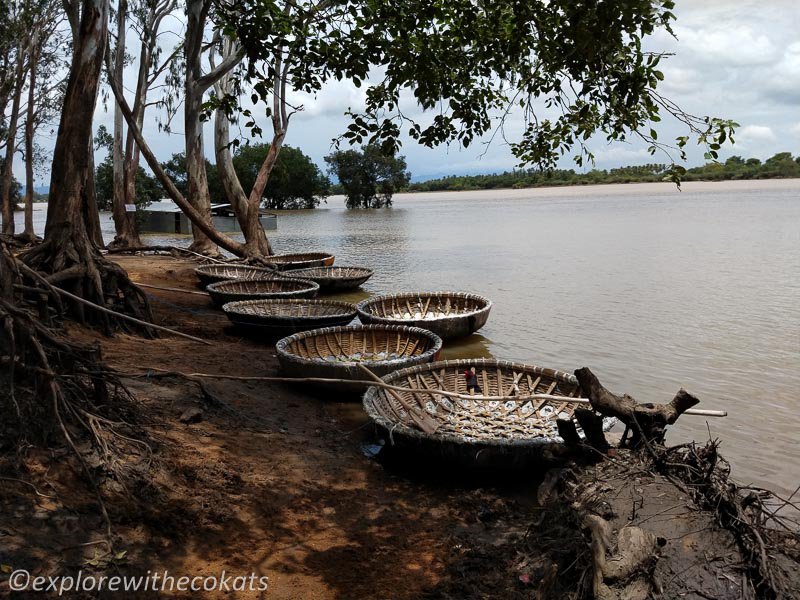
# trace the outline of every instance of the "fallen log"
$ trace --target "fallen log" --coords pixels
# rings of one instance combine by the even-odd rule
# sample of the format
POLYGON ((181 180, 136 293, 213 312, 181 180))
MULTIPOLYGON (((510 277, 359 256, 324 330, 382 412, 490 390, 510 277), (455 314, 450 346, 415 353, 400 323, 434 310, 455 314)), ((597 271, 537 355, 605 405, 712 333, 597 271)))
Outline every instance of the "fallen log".
POLYGON ((619 396, 607 390, 589 368, 584 367, 574 371, 583 393, 589 400, 593 409, 605 416, 618 418, 626 427, 622 444, 627 440, 627 435, 631 432, 630 447, 637 447, 643 442, 663 442, 667 425, 674 424, 677 419, 688 410, 699 403, 699 399, 681 388, 669 404, 654 404, 648 403, 640 404, 632 397, 626 394, 619 396))

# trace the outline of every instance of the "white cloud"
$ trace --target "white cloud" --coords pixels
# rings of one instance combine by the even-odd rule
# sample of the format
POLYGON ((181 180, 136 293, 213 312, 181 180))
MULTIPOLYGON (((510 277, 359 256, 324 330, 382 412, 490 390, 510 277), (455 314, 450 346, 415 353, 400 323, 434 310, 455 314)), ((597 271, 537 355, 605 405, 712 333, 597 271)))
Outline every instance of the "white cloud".
POLYGON ((675 30, 678 38, 678 44, 681 50, 691 54, 694 60, 713 64, 719 67, 750 67, 771 64, 780 56, 780 52, 769 36, 755 31, 749 25, 743 24, 731 26, 727 24, 718 25, 710 24, 706 27, 694 28, 676 26, 675 30))
POLYGON ((796 106, 800 105, 800 42, 796 42, 787 46, 779 62, 772 67, 764 78, 765 89, 770 97, 778 102, 796 106))
POLYGON ((773 131, 769 126, 757 125, 746 125, 739 130, 737 142, 743 145, 756 142, 769 142, 776 141, 777 137, 773 131))

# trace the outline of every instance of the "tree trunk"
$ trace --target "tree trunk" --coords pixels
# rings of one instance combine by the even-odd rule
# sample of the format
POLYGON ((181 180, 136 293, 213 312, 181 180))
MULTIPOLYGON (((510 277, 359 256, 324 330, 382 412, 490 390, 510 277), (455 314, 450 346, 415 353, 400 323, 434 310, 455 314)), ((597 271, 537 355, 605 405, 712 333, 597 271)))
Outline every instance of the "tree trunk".
MULTIPOLYGON (((54 151, 50 184, 50 194, 44 242, 23 254, 22 258, 29 266, 50 275, 50 281, 100 306, 112 305, 117 309, 149 320, 151 316, 146 296, 130 281, 122 268, 100 256, 95 240, 99 230, 99 220, 93 193, 92 124, 106 42, 109 0, 81 0, 80 21, 70 20, 76 24, 73 30, 73 54, 54 151)), ((98 311, 88 312, 80 303, 72 303, 69 308, 79 320, 100 323, 110 332, 111 324, 107 315, 98 311)))
POLYGON ((9 119, 8 132, 2 181, 2 192, 1 196, 2 208, 2 234, 13 235, 15 231, 14 212, 15 207, 12 198, 13 172, 13 162, 16 149, 16 138, 20 104, 23 87, 25 53, 21 47, 17 49, 17 60, 15 70, 15 79, 11 113, 9 119))
MULTIPOLYGON (((243 233, 245 240, 245 250, 248 256, 268 256, 272 254, 272 249, 260 220, 260 206, 263 189, 260 194, 248 198, 243 189, 234 168, 230 147, 230 119, 223 109, 217 109, 215 116, 215 153, 218 170, 228 201, 230 202, 243 233)), ((229 78, 226 74, 215 86, 218 97, 222 98, 230 93, 229 78)), ((232 49, 232 43, 226 39, 223 43, 223 57, 230 56, 232 49)))
POLYGON ((24 232, 21 237, 28 242, 34 241, 36 238, 33 226, 33 213, 32 209, 34 190, 33 155, 34 150, 35 116, 35 92, 36 84, 39 42, 39 34, 36 30, 32 36, 30 45, 31 49, 29 56, 29 84, 25 130, 25 145, 26 191, 24 205, 24 232))
MULTIPOLYGON (((131 185, 134 190, 129 202, 127 178, 130 171, 128 167, 131 156, 123 152, 123 127, 124 119, 118 103, 115 107, 114 124, 114 135, 112 152, 113 168, 113 187, 112 214, 115 226, 115 237, 110 246, 118 248, 135 247, 141 246, 136 225, 136 212, 128 210, 128 205, 135 205, 135 181, 136 169, 134 169, 131 185)), ((110 76, 114 77, 121 87, 125 61, 127 0, 120 0, 117 12, 117 43, 115 55, 114 72, 110 76)))
MULTIPOLYGON (((208 0, 188 0, 186 5, 187 15, 187 28, 185 44, 186 76, 184 106, 185 141, 188 185, 188 200, 208 225, 212 227, 210 200, 205 163, 203 136, 203 124, 200 119, 204 90, 198 83, 202 75, 201 58, 203 35, 209 8, 208 0)), ((193 222, 192 226, 194 241, 189 249, 202 254, 219 255, 218 246, 193 222)))
MULTIPOLYGON (((139 167, 140 153, 129 127, 127 134, 125 149, 124 178, 124 202, 129 205, 136 205, 136 177, 139 167)), ((151 61, 151 55, 147 44, 144 40, 141 45, 139 70, 137 80, 136 94, 133 107, 133 115, 139 130, 143 127, 144 116, 148 89, 147 79, 151 61)), ((142 243, 139 234, 138 223, 133 212, 131 218, 127 220, 122 232, 117 231, 117 236, 124 235, 125 247, 141 247, 142 243)), ((121 118, 123 117, 121 108, 117 102, 116 108, 121 118)), ((120 78, 118 83, 122 88, 122 82, 120 78)))

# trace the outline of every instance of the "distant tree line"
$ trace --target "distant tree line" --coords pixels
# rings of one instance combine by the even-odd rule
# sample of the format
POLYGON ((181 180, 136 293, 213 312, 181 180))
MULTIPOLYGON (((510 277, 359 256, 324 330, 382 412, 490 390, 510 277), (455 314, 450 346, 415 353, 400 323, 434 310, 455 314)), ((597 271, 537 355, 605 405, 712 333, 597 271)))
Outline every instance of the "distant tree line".
MULTIPOLYGON (((585 173, 579 173, 572 169, 556 169, 548 171, 533 169, 512 170, 497 174, 464 176, 451 176, 409 184, 405 191, 454 191, 511 188, 515 189, 550 186, 651 182, 663 181, 671 166, 664 164, 647 164, 603 170, 596 169, 585 173)), ((780 152, 763 162, 757 158, 744 158, 735 155, 722 162, 709 162, 702 166, 688 169, 683 177, 684 181, 796 178, 800 176, 800 156, 794 158, 790 152, 780 152)))
MULTIPOLYGON (((313 161, 299 149, 289 146, 283 146, 262 197, 264 207, 275 210, 286 209, 314 208, 330 194, 330 182, 313 161)), ((233 155, 233 165, 243 188, 252 189, 260 167, 269 151, 269 144, 253 144, 239 147, 233 155)), ((113 175, 113 158, 110 153, 105 160, 97 166, 96 183, 98 205, 101 210, 111 210, 114 190, 113 175)), ((143 208, 167 195, 163 186, 139 165, 136 176, 136 206, 143 208)), ((161 165, 182 194, 188 195, 188 173, 185 153, 177 153, 161 165)), ((217 166, 206 159, 205 165, 211 201, 215 203, 227 203, 225 191, 217 166)), ((101 139, 102 132, 95 139, 101 139)))

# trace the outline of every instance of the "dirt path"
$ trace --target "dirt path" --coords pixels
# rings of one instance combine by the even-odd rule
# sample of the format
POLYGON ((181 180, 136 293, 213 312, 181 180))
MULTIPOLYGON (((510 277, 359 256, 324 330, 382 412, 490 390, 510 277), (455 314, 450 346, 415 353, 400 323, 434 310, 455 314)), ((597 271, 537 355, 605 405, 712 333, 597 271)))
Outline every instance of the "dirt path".
MULTIPOLYGON (((533 483, 511 490, 466 489, 451 481, 410 479, 389 471, 361 450, 372 441, 373 430, 359 405, 338 403, 282 385, 212 380, 204 393, 193 383, 171 378, 125 380, 153 421, 147 427, 156 445, 156 485, 131 491, 138 502, 111 508, 116 533, 127 553, 118 568, 132 574, 166 569, 179 575, 214 575, 223 572, 247 575, 253 572, 269 577, 269 590, 263 594, 207 593, 202 597, 293 599, 441 597, 462 560, 475 568, 469 553, 472 544, 498 546, 498 555, 483 561, 489 569, 506 578, 508 554, 500 551, 514 533, 524 532, 534 509, 533 483), (184 425, 179 418, 189 408, 200 408, 202 420, 184 425)), ((152 340, 123 335, 108 339, 74 328, 75 337, 100 340, 107 363, 128 373, 153 367, 188 372, 197 371, 238 375, 273 375, 279 373, 273 346, 238 337, 228 326, 228 320, 202 296, 149 289, 157 323, 213 341, 213 347, 170 336, 152 340)), ((0 560, 49 574, 85 567, 89 551, 54 559, 59 550, 91 539, 100 526, 91 497, 56 497, 48 507, 13 505, 19 493, 5 498, 4 514, 15 514, 0 532, 0 560), (43 515, 34 529, 28 520, 29 510, 43 515)), ((116 257, 135 281, 197 291, 192 261, 157 257, 116 257)), ((66 489, 54 480, 52 490, 66 489)))

